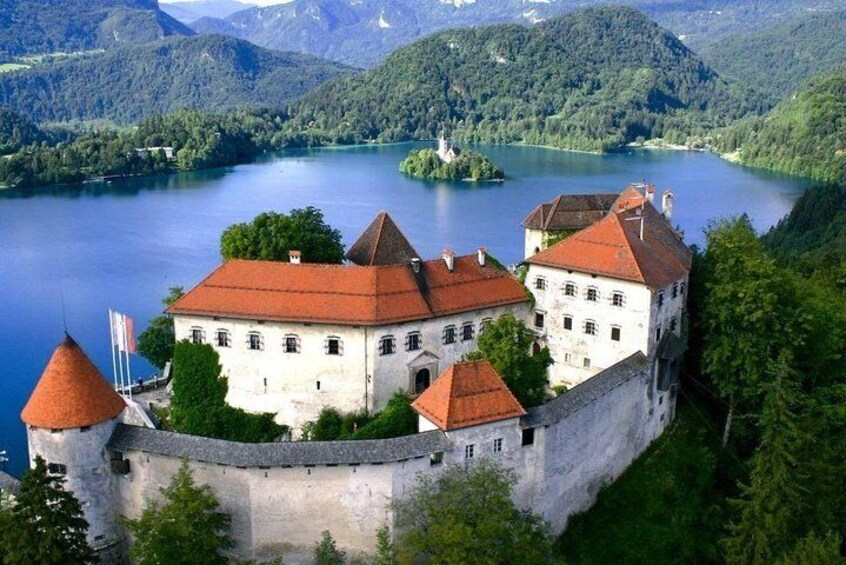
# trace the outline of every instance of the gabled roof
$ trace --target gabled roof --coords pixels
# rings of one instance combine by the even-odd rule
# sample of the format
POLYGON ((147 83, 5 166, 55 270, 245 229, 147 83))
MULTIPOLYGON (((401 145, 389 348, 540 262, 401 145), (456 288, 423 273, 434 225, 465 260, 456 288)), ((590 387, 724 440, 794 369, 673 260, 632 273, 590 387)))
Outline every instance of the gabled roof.
POLYGON ((619 194, 576 194, 572 195, 561 195, 555 198, 550 202, 539 205, 525 218, 522 224, 524 228, 548 231, 569 231, 583 229, 604 217, 618 199, 619 194))
POLYGON ((529 301, 522 286, 510 273, 497 267, 494 261, 487 261, 485 266, 479 265, 476 254, 455 258, 453 271, 449 271, 443 259, 421 262, 419 274, 414 272, 410 264, 378 266, 308 264, 293 264, 281 262, 234 260, 226 262, 199 284, 167 309, 168 313, 298 322, 331 323, 354 325, 380 325, 425 319, 529 301))
POLYGON ((524 416, 526 412, 488 361, 482 360, 457 363, 447 368, 420 396, 412 405, 417 412, 444 431, 499 421, 524 416))
POLYGON ((121 413, 125 406, 124 400, 113 389, 90 359, 73 339, 66 334, 65 339, 55 350, 42 375, 21 414, 21 418, 26 424, 40 428, 61 429, 77 428, 95 425, 111 419, 121 413))
POLYGON ((559 268, 641 283, 653 288, 663 288, 685 276, 691 269, 692 253, 666 219, 634 188, 629 188, 620 195, 611 213, 596 223, 528 259, 527 263, 559 268))
POLYGON ((350 261, 358 265, 366 266, 371 265, 384 265, 405 264, 419 255, 387 212, 381 211, 355 243, 350 247, 345 256, 350 261))

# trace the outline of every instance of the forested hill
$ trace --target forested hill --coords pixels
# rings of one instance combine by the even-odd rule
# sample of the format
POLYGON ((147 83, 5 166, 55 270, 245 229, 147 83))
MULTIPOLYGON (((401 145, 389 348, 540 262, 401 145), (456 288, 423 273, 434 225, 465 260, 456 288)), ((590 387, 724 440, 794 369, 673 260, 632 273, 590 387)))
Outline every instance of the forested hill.
POLYGON ((339 142, 374 140, 386 142, 435 137, 446 125, 455 137, 468 141, 519 142, 585 150, 605 150, 641 138, 665 137, 682 143, 688 136, 742 115, 755 108, 734 93, 731 88, 671 34, 634 9, 622 7, 587 8, 529 28, 513 25, 443 32, 417 42, 392 54, 385 63, 359 76, 333 81, 304 97, 293 106, 294 126, 318 139, 339 142))
POLYGON ((350 72, 348 67, 307 55, 278 52, 257 47, 244 41, 222 36, 197 36, 185 38, 171 38, 154 44, 122 47, 82 57, 44 63, 30 70, 0 74, 0 105, 28 115, 37 121, 58 121, 104 119, 124 124, 133 123, 146 116, 168 113, 180 108, 198 108, 212 111, 244 105, 281 106, 326 80, 350 72))
POLYGON ((794 95, 786 98, 764 117, 744 120, 729 128, 717 139, 718 148, 725 152, 731 152, 739 149, 738 158, 745 164, 764 167, 841 184, 846 182, 846 65, 835 70, 812 78, 794 95))
POLYGON ((761 32, 749 35, 737 35, 704 48, 700 54, 709 64, 724 76, 743 81, 765 94, 773 105, 794 91, 813 75, 830 69, 846 61, 846 10, 834 12, 819 13, 781 24, 761 32))
POLYGON ((22 55, 62 52, 67 53, 132 43, 145 43, 173 35, 192 35, 193 31, 159 10, 157 0, 0 0, 0 61, 22 55))

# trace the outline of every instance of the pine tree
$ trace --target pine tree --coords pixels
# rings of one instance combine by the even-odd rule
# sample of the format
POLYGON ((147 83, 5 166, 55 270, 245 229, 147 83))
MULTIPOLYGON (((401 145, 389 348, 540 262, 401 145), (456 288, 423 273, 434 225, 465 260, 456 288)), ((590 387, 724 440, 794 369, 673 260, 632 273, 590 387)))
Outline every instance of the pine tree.
POLYGON ((22 480, 19 493, 10 509, 5 511, 0 532, 0 555, 6 564, 64 565, 69 563, 84 564, 95 562, 93 552, 86 540, 88 525, 79 502, 72 493, 63 488, 64 479, 48 473, 46 464, 40 456, 35 459, 35 467, 27 471, 22 480))
POLYGON ((131 549, 131 557, 140 565, 162 565, 174 563, 204 565, 226 564, 227 560, 220 552, 232 546, 232 542, 228 534, 230 517, 220 511, 218 502, 208 485, 197 486, 185 461, 167 487, 160 490, 166 502, 162 505, 154 503, 145 508, 139 519, 126 521, 134 537, 134 543, 131 549))
POLYGON ((730 526, 731 536, 724 541, 727 563, 732 564, 771 564, 796 538, 796 521, 801 511, 803 489, 795 455, 799 449, 801 438, 792 407, 798 394, 796 385, 790 380, 792 375, 787 355, 782 355, 772 364, 773 381, 765 386, 766 392, 760 423, 762 433, 761 442, 753 458, 749 485, 743 485, 741 498, 732 502, 739 508, 740 521, 730 526))
POLYGON ((324 531, 320 542, 315 546, 314 556, 316 565, 343 565, 346 560, 346 553, 338 548, 334 539, 329 531, 324 531))

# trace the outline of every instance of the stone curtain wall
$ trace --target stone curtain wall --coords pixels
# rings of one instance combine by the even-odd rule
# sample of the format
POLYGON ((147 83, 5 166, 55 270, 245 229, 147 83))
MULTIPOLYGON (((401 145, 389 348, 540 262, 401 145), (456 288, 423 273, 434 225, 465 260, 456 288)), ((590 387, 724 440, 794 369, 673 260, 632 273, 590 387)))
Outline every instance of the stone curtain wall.
POLYGON ((109 443, 109 449, 130 460, 130 473, 114 480, 116 503, 121 515, 135 518, 178 469, 181 457, 188 457, 197 481, 211 485, 232 521, 232 533, 236 540, 235 552, 239 557, 260 559, 282 555, 290 562, 307 560, 322 531, 330 530, 340 546, 353 555, 375 551, 375 531, 383 525, 392 525, 391 500, 403 497, 419 473, 437 473, 447 465, 466 464, 466 445, 474 444, 474 461, 484 457, 496 458, 519 475, 515 498, 518 504, 541 514, 559 534, 571 515, 591 507, 601 487, 616 479, 663 431, 670 419, 674 399, 667 393, 655 392, 652 371, 640 352, 610 368, 567 393, 530 412, 527 417, 447 432, 433 431, 391 440, 246 445, 121 425, 109 443), (534 428, 534 443, 521 445, 525 428, 534 428), (503 438, 503 451, 495 454, 491 445, 496 438, 503 438), (443 452, 443 464, 432 464, 430 454, 443 452))

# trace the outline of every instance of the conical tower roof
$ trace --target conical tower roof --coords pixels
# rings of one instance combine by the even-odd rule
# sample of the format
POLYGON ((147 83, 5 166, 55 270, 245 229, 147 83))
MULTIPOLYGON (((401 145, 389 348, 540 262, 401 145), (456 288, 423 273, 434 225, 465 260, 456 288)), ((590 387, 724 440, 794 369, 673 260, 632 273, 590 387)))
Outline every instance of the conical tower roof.
POLYGON ((387 212, 381 211, 355 243, 351 246, 346 254, 346 258, 355 264, 363 266, 384 265, 393 265, 407 263, 412 259, 419 256, 416 251, 387 212))
POLYGON ((28 425, 41 428, 60 429, 78 428, 99 424, 115 417, 125 408, 125 402, 113 389, 90 359, 75 341, 68 334, 56 349, 21 414, 21 419, 28 425))

